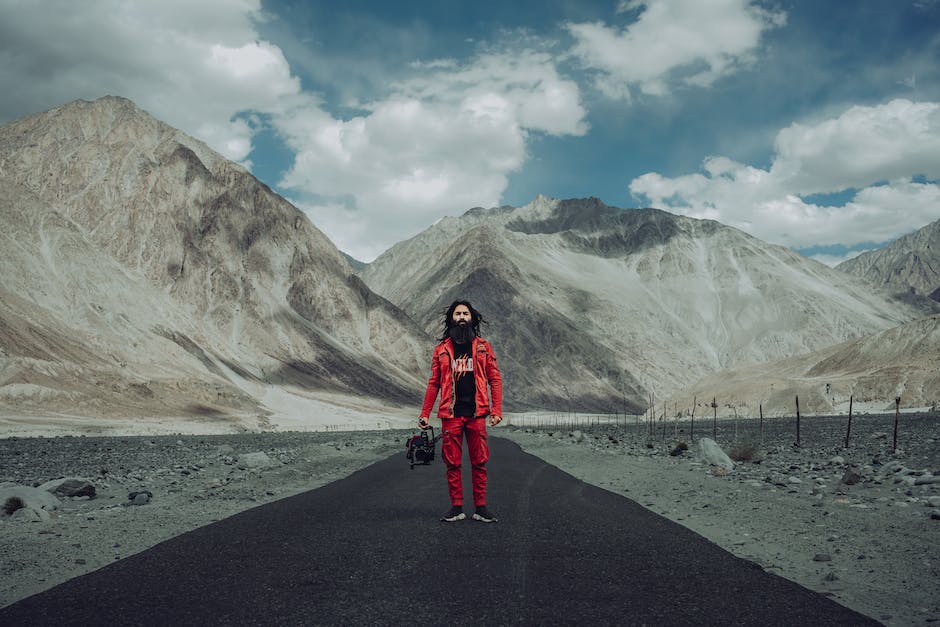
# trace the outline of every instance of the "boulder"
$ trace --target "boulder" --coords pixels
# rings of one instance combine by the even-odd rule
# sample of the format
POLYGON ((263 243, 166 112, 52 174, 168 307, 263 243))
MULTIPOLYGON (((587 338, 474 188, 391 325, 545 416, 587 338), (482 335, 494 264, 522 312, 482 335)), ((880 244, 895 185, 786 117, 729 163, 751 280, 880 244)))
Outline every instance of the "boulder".
POLYGON ((0 511, 7 515, 14 513, 13 506, 18 503, 26 508, 49 511, 57 510, 61 506, 61 501, 48 491, 29 486, 5 484, 5 486, 0 488, 0 511))
POLYGON ((52 493, 60 497, 82 497, 86 496, 92 498, 96 497, 96 487, 91 483, 83 479, 77 478, 62 478, 46 482, 38 487, 52 493))
POLYGON ((10 516, 10 520, 12 521, 24 523, 37 522, 42 522, 50 519, 50 515, 48 511, 31 507, 25 507, 18 509, 10 516))
POLYGON ((734 463, 730 458, 720 447, 714 440, 707 438, 701 438, 698 443, 699 457, 711 465, 721 467, 729 471, 734 469, 734 463))

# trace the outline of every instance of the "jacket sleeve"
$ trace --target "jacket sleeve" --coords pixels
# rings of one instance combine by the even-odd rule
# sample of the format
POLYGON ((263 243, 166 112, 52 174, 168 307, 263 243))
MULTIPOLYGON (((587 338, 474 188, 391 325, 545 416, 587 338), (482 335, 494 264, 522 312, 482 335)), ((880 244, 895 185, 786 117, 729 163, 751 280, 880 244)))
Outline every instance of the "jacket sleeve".
POLYGON ((491 413, 502 417, 502 380, 497 361, 496 356, 490 344, 489 351, 489 357, 487 364, 486 376, 489 383, 492 401, 491 413))
POLYGON ((439 361, 437 357, 437 349, 432 355, 431 374, 427 386, 419 418, 429 418, 437 395, 440 387, 440 368, 439 361))

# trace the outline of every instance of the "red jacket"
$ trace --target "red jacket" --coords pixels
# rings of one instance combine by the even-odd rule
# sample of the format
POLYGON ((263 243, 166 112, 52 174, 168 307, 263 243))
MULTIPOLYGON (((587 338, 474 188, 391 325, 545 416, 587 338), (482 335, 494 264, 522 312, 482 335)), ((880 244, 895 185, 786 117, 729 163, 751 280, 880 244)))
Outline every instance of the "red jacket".
MULTIPOLYGON (((502 381, 496 357, 489 342, 479 337, 475 337, 472 343, 473 370, 476 390, 475 396, 476 416, 480 417, 492 414, 502 416, 502 381), (492 406, 490 402, 490 392, 492 396, 492 406)), ((455 359, 455 353, 452 341, 448 338, 436 346, 432 359, 431 372, 420 415, 421 419, 429 417, 439 389, 440 400, 437 414, 438 418, 454 418, 455 390, 455 380, 452 367, 455 359)))

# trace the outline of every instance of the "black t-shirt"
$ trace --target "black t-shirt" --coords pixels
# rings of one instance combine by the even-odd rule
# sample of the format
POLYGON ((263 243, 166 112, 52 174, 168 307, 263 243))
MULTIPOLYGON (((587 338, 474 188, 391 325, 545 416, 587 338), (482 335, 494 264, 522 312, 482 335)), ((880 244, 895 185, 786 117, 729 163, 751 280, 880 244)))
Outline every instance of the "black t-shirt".
POLYGON ((455 396, 454 415, 464 417, 475 417, 475 381, 473 369, 472 350, 472 342, 461 344, 454 342, 455 358, 452 368, 455 384, 455 396))

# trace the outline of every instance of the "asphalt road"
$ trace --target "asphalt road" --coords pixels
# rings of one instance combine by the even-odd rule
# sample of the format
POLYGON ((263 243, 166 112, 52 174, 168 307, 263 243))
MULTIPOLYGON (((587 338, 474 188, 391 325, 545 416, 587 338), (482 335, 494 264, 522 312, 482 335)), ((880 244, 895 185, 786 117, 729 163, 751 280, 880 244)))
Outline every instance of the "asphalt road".
MULTIPOLYGON (((501 520, 493 525, 469 520, 453 523, 438 522, 449 505, 440 453, 433 465, 410 468, 402 452, 326 486, 253 509, 177 537, 0 610, 0 625, 479 625, 483 624, 700 625, 861 625, 878 623, 729 553, 709 541, 623 497, 584 483, 501 438, 491 438, 489 506, 501 520)), ((469 496, 470 483, 467 475, 463 484, 469 496)))

